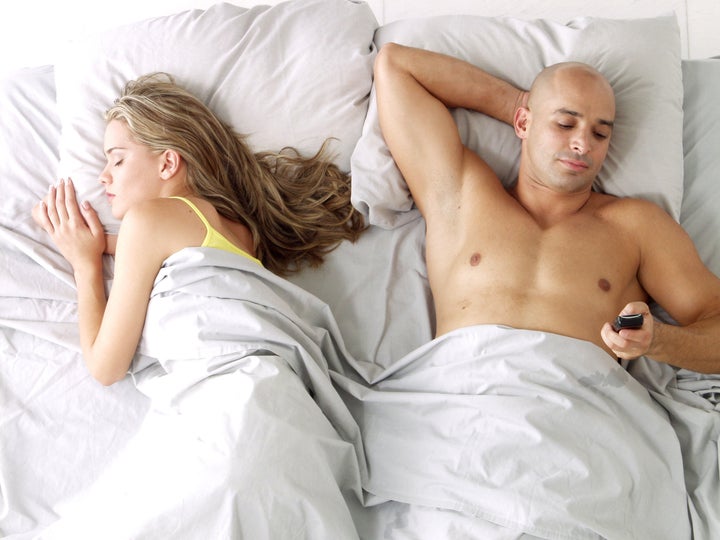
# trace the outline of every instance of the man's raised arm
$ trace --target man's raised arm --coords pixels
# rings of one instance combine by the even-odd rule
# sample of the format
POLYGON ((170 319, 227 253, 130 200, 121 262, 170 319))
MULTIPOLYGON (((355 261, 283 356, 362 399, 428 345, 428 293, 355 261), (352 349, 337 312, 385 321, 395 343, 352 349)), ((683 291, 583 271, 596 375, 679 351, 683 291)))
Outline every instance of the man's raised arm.
POLYGON ((459 194, 466 171, 468 150, 462 145, 457 128, 448 108, 461 107, 476 110, 512 125, 515 111, 525 98, 526 93, 464 61, 436 53, 389 43, 382 48, 375 61, 375 82, 380 124, 385 140, 413 195, 415 202, 425 216, 428 204, 440 204, 459 194))

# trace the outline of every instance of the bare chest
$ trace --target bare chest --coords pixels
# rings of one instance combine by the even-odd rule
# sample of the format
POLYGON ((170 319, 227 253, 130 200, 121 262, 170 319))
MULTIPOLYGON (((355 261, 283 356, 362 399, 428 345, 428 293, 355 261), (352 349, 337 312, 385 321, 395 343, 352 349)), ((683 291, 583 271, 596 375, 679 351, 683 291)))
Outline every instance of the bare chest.
POLYGON ((581 217, 567 221, 547 229, 530 226, 521 220, 505 219, 462 230, 453 240, 442 242, 429 233, 427 255, 429 276, 438 311, 439 324, 454 327, 472 323, 500 323, 531 328, 539 328, 590 339, 598 327, 631 299, 639 299, 644 294, 636 278, 639 261, 637 246, 615 227, 598 219, 581 217), (593 329, 585 336, 586 329, 593 329))
POLYGON ((547 229, 532 227, 520 222, 508 221, 501 226, 483 228, 472 235, 468 235, 463 243, 458 245, 455 264, 458 269, 469 275, 509 282, 514 281, 521 285, 551 290, 572 287, 580 287, 588 292, 594 288, 599 293, 613 293, 625 287, 635 276, 639 262, 637 249, 630 240, 615 228, 599 220, 582 218, 570 220, 547 229))

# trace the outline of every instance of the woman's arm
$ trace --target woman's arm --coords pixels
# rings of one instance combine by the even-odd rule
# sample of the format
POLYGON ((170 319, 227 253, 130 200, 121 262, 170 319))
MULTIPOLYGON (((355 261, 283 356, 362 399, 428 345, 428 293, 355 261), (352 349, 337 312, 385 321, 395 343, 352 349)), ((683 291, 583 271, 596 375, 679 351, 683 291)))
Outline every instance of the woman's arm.
POLYGON ((51 186, 47 196, 33 209, 33 218, 47 232, 62 254, 72 266, 76 283, 78 296, 79 325, 81 341, 81 346, 84 352, 90 336, 96 335, 103 317, 106 304, 103 275, 102 255, 105 248, 105 238, 98 216, 89 204, 78 205, 72 180, 63 180, 56 186, 51 186))
POLYGON ((107 386, 125 377, 141 335, 150 294, 155 277, 165 257, 161 242, 152 240, 153 235, 147 235, 147 227, 153 227, 152 218, 149 212, 128 212, 123 221, 116 251, 114 283, 109 299, 106 299, 102 269, 102 255, 105 248, 105 236, 97 214, 88 204, 78 205, 71 180, 50 189, 48 196, 34 210, 33 215, 38 223, 46 230, 73 268, 78 294, 78 308, 80 339, 84 360, 92 376, 107 386))
POLYGON ((104 252, 106 254, 115 256, 116 251, 117 241, 118 234, 105 234, 105 238, 106 246, 104 252))

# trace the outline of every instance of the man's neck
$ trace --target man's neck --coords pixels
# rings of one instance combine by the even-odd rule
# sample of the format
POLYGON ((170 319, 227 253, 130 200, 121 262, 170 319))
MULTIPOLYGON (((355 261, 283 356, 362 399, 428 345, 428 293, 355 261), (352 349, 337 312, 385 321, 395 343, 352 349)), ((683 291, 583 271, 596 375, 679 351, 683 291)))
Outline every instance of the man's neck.
POLYGON ((580 212, 586 207, 592 196, 591 188, 580 192, 562 192, 550 189, 550 188, 532 183, 523 183, 519 181, 509 190, 511 194, 541 228, 547 229, 571 216, 580 212))

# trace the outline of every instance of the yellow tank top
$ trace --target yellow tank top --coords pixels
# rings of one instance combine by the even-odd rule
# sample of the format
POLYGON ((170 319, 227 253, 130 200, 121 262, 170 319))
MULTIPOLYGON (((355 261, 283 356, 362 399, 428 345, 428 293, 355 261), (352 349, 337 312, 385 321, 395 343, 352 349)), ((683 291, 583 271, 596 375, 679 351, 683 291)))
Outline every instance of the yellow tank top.
POLYGON ((186 203, 197 215, 206 227, 206 235, 200 247, 210 247, 226 251, 243 256, 253 261, 262 266, 261 261, 251 255, 244 250, 234 245, 230 241, 214 228, 210 224, 202 213, 193 202, 186 198, 177 196, 171 198, 180 200, 186 203))

